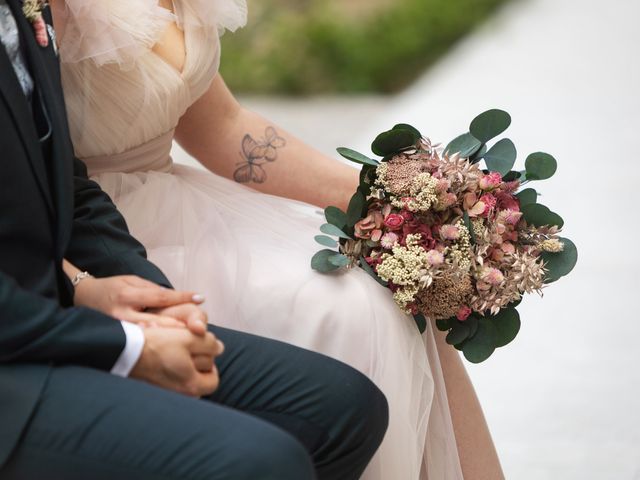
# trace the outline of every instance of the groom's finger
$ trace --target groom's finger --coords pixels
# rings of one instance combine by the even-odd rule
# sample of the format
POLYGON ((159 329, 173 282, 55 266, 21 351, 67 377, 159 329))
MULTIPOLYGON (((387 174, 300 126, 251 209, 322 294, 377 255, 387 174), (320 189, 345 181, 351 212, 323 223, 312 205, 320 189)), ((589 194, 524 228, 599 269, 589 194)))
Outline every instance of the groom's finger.
POLYGON ((197 370, 202 373, 206 373, 211 372, 214 366, 214 361, 212 357, 208 355, 197 355, 191 358, 193 358, 194 365, 197 370))
POLYGON ((214 364, 212 371, 205 373, 201 373, 199 376, 199 388, 200 392, 199 396, 204 396, 212 394, 218 388, 219 384, 219 377, 218 370, 214 364))
POLYGON ((224 350, 224 344, 215 337, 211 332, 207 332, 204 336, 193 336, 189 347, 190 352, 193 356, 202 355, 208 355, 212 357, 219 356, 224 350))

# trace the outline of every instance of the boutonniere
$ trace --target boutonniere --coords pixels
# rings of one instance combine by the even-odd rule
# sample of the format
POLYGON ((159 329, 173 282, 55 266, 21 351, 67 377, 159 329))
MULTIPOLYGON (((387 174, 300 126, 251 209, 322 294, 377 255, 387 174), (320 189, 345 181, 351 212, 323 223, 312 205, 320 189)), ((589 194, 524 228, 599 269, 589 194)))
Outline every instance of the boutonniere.
POLYGON ((41 47, 47 47, 49 43, 49 39, 47 30, 47 26, 44 20, 42 13, 43 9, 47 3, 46 0, 24 0, 23 5, 23 13, 27 19, 32 24, 37 42, 41 47))

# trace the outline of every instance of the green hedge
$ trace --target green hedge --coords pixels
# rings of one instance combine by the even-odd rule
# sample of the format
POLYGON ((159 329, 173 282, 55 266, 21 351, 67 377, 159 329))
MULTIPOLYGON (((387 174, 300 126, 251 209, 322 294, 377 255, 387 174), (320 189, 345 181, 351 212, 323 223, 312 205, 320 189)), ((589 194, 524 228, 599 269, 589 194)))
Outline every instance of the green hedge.
POLYGON ((234 92, 301 94, 336 92, 393 92, 403 88, 412 81, 458 40, 507 0, 370 0, 366 1, 344 0, 257 0, 250 3, 250 21, 246 28, 234 34, 227 33, 223 38, 222 73, 234 92), (342 7, 348 2, 356 2, 346 9, 342 7))

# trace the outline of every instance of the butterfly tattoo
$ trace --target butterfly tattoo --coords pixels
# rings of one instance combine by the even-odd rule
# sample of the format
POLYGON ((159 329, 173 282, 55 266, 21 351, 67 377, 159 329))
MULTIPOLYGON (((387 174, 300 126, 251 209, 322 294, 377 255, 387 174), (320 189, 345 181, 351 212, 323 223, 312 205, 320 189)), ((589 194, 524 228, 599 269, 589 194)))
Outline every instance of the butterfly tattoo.
POLYGON ((264 166, 267 162, 274 162, 277 158, 277 149, 286 146, 286 141, 283 137, 279 136, 274 128, 270 126, 265 129, 265 137, 260 141, 256 141, 251 135, 246 134, 242 140, 240 156, 244 159, 238 163, 239 167, 234 171, 234 180, 239 183, 265 183, 267 176, 264 166))

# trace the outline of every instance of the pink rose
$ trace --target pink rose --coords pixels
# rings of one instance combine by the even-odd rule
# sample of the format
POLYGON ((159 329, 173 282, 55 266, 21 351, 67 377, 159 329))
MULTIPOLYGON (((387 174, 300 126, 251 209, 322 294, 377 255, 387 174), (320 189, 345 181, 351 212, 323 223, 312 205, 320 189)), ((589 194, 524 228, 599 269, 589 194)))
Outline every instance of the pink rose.
POLYGON ((496 189, 502 182, 502 178, 500 173, 496 172, 491 172, 491 173, 482 177, 479 182, 479 186, 481 189, 486 191, 496 189))
POLYGON ((459 321, 466 321, 472 312, 471 308, 465 305, 464 305, 462 306, 461 306, 456 315, 456 316, 459 321))
POLYGON ((390 230, 395 231, 401 229, 405 221, 402 215, 396 214, 389 214, 384 220, 384 225, 390 230))

